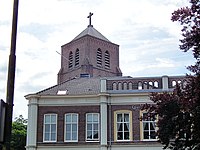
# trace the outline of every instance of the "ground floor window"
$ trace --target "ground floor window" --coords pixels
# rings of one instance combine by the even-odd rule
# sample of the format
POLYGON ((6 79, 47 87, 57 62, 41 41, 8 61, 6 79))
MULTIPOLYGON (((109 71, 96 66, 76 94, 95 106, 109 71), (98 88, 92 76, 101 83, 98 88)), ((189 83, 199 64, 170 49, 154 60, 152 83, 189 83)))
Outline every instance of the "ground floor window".
POLYGON ((43 137, 43 141, 46 142, 56 142, 57 138, 57 114, 45 114, 44 117, 44 126, 43 137))
POLYGON ((115 140, 118 141, 128 141, 132 140, 132 115, 131 111, 116 111, 115 114, 115 140))
POLYGON ((98 141, 99 139, 99 114, 97 113, 90 113, 86 114, 86 140, 89 141, 98 141))
POLYGON ((68 142, 77 142, 78 140, 78 114, 74 113, 68 113, 70 114, 65 114, 65 141, 68 142))
POLYGON ((141 140, 156 140, 156 128, 157 116, 152 113, 151 114, 145 113, 147 112, 142 112, 141 115, 142 115, 141 124, 141 140))

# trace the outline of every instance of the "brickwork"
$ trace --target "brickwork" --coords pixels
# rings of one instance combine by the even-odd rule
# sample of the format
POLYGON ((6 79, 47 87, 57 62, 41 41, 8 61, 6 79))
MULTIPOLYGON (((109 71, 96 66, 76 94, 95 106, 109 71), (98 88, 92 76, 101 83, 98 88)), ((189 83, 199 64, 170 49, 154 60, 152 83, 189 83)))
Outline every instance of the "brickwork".
POLYGON ((93 37, 88 35, 76 40, 66 44, 61 47, 62 51, 61 62, 61 68, 58 74, 58 82, 60 83, 66 80, 76 77, 80 77, 80 74, 84 74, 86 73, 93 77, 97 77, 101 76, 102 77, 117 76, 121 76, 122 74, 119 68, 119 45, 93 37), (71 52, 73 53, 73 57, 74 59, 75 52, 78 48, 79 50, 79 65, 75 67, 75 62, 73 59, 73 67, 69 68, 69 64, 68 66, 69 60, 69 53, 71 52), (102 52, 102 66, 97 66, 97 49, 100 48, 102 52), (105 67, 105 52, 108 51, 110 55, 110 67, 108 68, 105 67))
MULTIPOLYGON (((56 106, 58 107, 52 106, 45 107, 41 105, 38 109, 38 125, 37 140, 38 144, 46 144, 44 143, 43 142, 43 124, 44 114, 52 113, 56 113, 58 115, 57 128, 57 142, 53 144, 61 145, 88 144, 85 139, 86 135, 85 136, 86 122, 86 113, 100 113, 100 107, 98 106, 56 106), (73 143, 68 142, 64 142, 64 117, 66 113, 78 113, 79 115, 78 130, 78 144, 77 142, 73 143)), ((127 110, 132 112, 132 131, 133 141, 129 141, 128 143, 135 143, 135 141, 140 141, 140 119, 139 121, 140 114, 140 110, 141 106, 139 105, 128 105, 110 105, 112 106, 108 106, 108 112, 107 116, 109 121, 109 116, 110 108, 111 110, 111 124, 108 123, 107 129, 108 129, 107 133, 108 137, 108 143, 110 140, 110 133, 109 129, 111 128, 111 140, 113 144, 117 144, 119 142, 113 142, 114 140, 114 112, 120 110, 127 110)), ((128 142, 123 142, 126 143, 128 142)))
POLYGON ((37 138, 37 142, 39 143, 43 143, 43 128, 44 114, 53 113, 57 114, 58 115, 57 128, 57 140, 56 144, 78 144, 76 143, 65 143, 64 140, 64 117, 66 113, 77 113, 79 114, 78 133, 78 143, 81 144, 86 144, 85 139, 86 119, 86 113, 100 113, 100 107, 98 106, 56 106, 39 106, 38 109, 38 123, 37 138))

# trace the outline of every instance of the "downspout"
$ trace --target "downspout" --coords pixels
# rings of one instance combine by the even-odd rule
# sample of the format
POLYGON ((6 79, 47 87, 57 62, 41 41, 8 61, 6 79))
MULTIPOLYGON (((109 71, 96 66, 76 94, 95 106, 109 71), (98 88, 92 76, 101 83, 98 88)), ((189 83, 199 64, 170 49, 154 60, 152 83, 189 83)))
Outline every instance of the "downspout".
POLYGON ((111 150, 112 148, 112 109, 111 102, 111 98, 112 97, 108 96, 108 110, 109 108, 108 112, 109 110, 108 114, 109 112, 108 116, 109 114, 108 118, 109 120, 108 119, 109 127, 109 136, 108 149, 111 150))

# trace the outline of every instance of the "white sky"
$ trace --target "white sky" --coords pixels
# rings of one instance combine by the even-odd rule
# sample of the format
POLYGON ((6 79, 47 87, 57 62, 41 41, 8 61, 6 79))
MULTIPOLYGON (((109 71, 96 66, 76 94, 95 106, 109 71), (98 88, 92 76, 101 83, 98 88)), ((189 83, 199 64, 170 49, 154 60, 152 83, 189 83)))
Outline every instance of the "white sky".
MULTIPOLYGON (((70 42, 76 36, 86 28, 89 22, 87 18, 89 12, 93 12, 92 21, 93 26, 107 38, 114 43, 120 45, 120 67, 124 76, 140 77, 170 75, 183 75, 189 71, 184 67, 195 63, 191 53, 184 53, 179 50, 179 44, 181 26, 177 23, 173 23, 170 19, 173 11, 182 6, 188 5, 187 0, 19 0, 18 29, 16 54, 17 58, 16 69, 14 106, 14 117, 22 115, 27 119, 27 102, 24 97, 24 95, 37 92, 48 87, 55 85, 57 81, 57 74, 60 68, 60 56, 56 52, 61 50, 61 45, 70 42)), ((0 0, 0 90, 0 98, 5 100, 6 95, 8 59, 10 51, 12 13, 13 5, 13 1, 9 0, 0 0)))

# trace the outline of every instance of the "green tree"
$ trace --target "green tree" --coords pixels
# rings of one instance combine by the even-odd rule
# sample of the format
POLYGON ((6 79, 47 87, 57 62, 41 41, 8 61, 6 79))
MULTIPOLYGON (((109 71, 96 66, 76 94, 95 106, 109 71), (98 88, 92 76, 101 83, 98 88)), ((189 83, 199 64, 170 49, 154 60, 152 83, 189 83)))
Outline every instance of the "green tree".
POLYGON ((12 124, 12 128, 11 143, 11 149, 14 150, 25 150, 26 142, 27 125, 27 119, 24 119, 22 115, 19 115, 21 116, 15 118, 15 120, 12 124))
POLYGON ((157 135, 160 142, 164 145, 164 149, 168 148, 174 150, 200 150, 200 0, 190 0, 189 3, 190 3, 188 7, 183 7, 177 10, 172 13, 172 21, 178 21, 181 25, 183 27, 181 31, 182 33, 183 39, 180 40, 180 50, 185 51, 183 52, 192 51, 193 55, 196 61, 194 65, 189 66, 188 68, 194 75, 186 75, 186 79, 187 83, 185 87, 177 85, 173 92, 169 93, 155 93, 151 95, 151 99, 156 105, 145 105, 143 109, 147 109, 150 112, 156 113, 159 117, 158 124, 158 128, 157 135))

